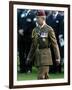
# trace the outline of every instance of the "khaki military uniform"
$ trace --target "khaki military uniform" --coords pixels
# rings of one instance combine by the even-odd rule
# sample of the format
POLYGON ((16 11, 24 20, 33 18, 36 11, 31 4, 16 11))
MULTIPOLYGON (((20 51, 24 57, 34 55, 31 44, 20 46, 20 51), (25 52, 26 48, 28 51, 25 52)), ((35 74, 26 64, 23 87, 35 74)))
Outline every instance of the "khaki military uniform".
POLYGON ((35 62, 35 65, 39 67, 38 78, 39 79, 47 79, 48 77, 49 65, 52 65, 53 64, 52 59, 50 48, 50 45, 51 43, 55 54, 55 58, 58 59, 60 59, 60 55, 58 46, 56 38, 54 32, 52 28, 46 24, 40 29, 39 27, 35 27, 32 32, 32 38, 33 42, 29 53, 28 58, 30 58, 31 61, 35 56, 35 60, 34 58, 35 62))

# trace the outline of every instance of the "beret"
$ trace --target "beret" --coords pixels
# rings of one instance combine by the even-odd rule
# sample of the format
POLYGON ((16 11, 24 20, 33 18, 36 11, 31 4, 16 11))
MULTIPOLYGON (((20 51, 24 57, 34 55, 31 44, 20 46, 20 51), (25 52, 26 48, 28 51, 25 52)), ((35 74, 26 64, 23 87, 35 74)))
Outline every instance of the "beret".
POLYGON ((36 15, 39 16, 46 16, 45 13, 45 11, 43 10, 38 10, 36 15))

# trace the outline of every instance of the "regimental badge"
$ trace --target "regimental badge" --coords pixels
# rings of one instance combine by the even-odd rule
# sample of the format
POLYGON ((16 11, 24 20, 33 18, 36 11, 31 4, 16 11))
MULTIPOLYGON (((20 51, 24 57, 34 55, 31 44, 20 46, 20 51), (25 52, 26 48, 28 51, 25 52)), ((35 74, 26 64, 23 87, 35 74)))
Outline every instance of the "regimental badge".
POLYGON ((46 40, 47 39, 44 39, 48 37, 48 33, 44 32, 41 32, 40 37, 43 39, 41 40, 45 42, 46 40))

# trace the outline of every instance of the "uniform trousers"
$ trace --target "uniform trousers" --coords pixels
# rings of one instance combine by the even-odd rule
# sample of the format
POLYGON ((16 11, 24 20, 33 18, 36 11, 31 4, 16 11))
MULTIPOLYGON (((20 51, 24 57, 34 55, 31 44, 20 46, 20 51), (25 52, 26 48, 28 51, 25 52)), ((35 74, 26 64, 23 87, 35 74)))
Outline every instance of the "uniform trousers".
POLYGON ((39 66, 38 71, 38 79, 49 79, 49 66, 39 66))

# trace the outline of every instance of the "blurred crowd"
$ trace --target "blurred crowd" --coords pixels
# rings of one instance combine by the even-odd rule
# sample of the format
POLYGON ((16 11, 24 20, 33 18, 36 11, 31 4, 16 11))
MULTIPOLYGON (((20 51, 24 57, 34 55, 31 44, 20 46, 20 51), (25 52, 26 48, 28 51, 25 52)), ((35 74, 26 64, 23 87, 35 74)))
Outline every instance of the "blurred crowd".
MULTIPOLYGON (((26 59, 30 49, 32 41, 31 34, 33 29, 36 25, 36 16, 35 18, 37 11, 38 10, 35 10, 31 9, 33 10, 27 9, 18 9, 17 12, 17 32, 18 30, 17 34, 18 33, 17 37, 18 41, 17 48, 18 46, 18 53, 20 65, 19 64, 20 70, 18 70, 22 73, 32 72, 32 67, 34 64, 34 62, 30 62, 29 64, 26 63, 26 59)), ((54 29, 57 40, 59 46, 61 58, 61 61, 59 66, 56 66, 55 61, 54 53, 52 49, 52 52, 51 52, 52 54, 53 66, 50 66, 50 72, 56 73, 57 72, 61 72, 63 71, 62 68, 64 64, 64 11, 57 11, 45 10, 46 16, 46 23, 49 25, 54 29)), ((51 47, 50 45, 51 49, 53 48, 51 47)))

